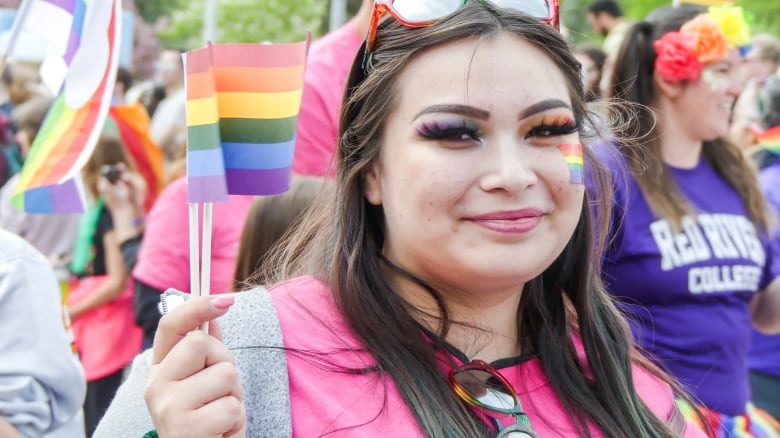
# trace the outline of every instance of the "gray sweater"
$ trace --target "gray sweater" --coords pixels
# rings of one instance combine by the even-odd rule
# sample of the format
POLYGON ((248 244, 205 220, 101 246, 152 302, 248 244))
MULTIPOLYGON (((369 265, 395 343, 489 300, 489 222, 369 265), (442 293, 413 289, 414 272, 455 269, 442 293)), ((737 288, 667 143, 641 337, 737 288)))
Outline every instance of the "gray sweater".
MULTIPOLYGON (((237 370, 244 389, 245 404, 247 416, 247 437, 288 437, 292 436, 287 368, 279 323, 274 305, 266 289, 257 289, 236 294, 236 303, 219 321, 225 343, 234 355, 237 370)), ((123 384, 94 434, 94 438, 139 438, 154 427, 149 416, 143 397, 152 351, 148 350, 134 360, 129 377, 123 384)))

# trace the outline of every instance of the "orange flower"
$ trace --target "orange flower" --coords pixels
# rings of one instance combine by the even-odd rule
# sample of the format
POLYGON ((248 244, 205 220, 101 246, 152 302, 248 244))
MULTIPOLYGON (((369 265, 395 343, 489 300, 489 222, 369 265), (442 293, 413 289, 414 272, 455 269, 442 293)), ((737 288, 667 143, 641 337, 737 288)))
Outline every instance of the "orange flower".
POLYGON ((692 35, 694 39, 694 49, 700 62, 707 63, 717 61, 724 57, 728 50, 729 43, 718 22, 705 14, 701 14, 683 25, 679 31, 692 35))

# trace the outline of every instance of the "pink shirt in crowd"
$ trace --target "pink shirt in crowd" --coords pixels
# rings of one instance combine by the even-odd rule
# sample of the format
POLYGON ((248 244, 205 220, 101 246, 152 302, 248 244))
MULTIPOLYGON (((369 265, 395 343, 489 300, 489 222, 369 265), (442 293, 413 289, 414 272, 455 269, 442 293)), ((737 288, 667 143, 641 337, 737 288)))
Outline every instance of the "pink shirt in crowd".
MULTIPOLYGON (((186 201, 187 178, 180 178, 172 183, 162 192, 149 213, 136 267, 133 272, 134 278, 156 289, 164 290, 171 287, 186 292, 190 290, 188 205, 186 201)), ((254 198, 250 196, 229 196, 228 202, 213 204, 212 256, 210 289, 212 293, 222 293, 231 291, 240 237, 247 214, 254 198)), ((200 234, 202 240, 202 207, 199 214, 200 234)))
POLYGON ((359 34, 352 20, 343 26, 313 43, 310 49, 305 75, 301 107, 298 122, 293 170, 294 174, 318 176, 335 176, 335 165, 331 166, 337 141, 339 117, 343 93, 352 63, 362 43, 364 35, 359 34))
MULTIPOLYGON (((312 277, 302 277, 280 284, 270 290, 281 323, 289 375, 293 432, 293 436, 300 437, 322 436, 329 433, 333 436, 385 436, 424 437, 414 418, 391 379, 381 380, 372 374, 360 375, 339 372, 339 368, 360 368, 372 366, 375 362, 369 354, 353 351, 362 347, 336 308, 331 290, 312 277)), ((556 396, 538 359, 531 357, 500 360, 494 364, 516 389, 533 428, 543 437, 554 436, 575 436, 576 432, 556 396)), ((662 419, 667 419, 674 405, 672 392, 669 386, 636 365, 634 375, 636 388, 648 407, 662 419)), ((691 424, 687 424, 685 438, 704 437, 704 433, 691 424)), ((513 423, 514 419, 508 416, 502 421, 505 426, 513 423)), ((603 437, 599 431, 591 430, 594 437, 603 437)), ((581 345, 577 342, 577 346, 584 361, 581 345)), ((448 378, 443 370, 442 379, 448 378)))

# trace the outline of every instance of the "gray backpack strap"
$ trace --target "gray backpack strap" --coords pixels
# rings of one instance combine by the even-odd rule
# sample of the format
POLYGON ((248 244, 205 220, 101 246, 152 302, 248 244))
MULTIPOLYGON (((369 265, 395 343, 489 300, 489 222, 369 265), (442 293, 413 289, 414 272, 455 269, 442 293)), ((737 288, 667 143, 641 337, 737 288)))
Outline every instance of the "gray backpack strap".
POLYGON ((247 419, 247 436, 277 438, 292 436, 289 385, 286 358, 279 321, 273 302, 266 288, 258 288, 236 294, 236 303, 219 321, 225 343, 231 350, 235 358, 237 371, 243 386, 247 419))
POLYGON ((666 424, 675 434, 676 436, 681 437, 683 436, 686 428, 686 422, 679 408, 675 402, 672 411, 667 419, 666 424))

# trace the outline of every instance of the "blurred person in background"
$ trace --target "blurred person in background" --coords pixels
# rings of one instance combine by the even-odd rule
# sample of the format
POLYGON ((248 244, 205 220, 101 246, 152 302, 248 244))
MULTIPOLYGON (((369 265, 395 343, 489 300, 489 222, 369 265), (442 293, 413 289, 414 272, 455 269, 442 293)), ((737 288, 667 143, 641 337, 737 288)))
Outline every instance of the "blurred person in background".
MULTIPOLYGON (((770 222, 755 171, 739 149, 725 139, 732 106, 741 89, 738 71, 741 61, 739 48, 748 29, 740 8, 717 9, 720 15, 700 6, 660 7, 630 29, 615 65, 610 96, 628 101, 617 139, 640 139, 617 143, 621 154, 611 165, 615 178, 615 223, 602 269, 607 287, 630 321, 637 342, 657 364, 676 378, 700 406, 710 426, 721 437, 771 437, 776 436, 751 403, 747 361, 752 327, 766 333, 780 332, 780 254, 770 238, 770 222)), ((691 410, 683 404, 683 411, 692 419, 691 410)))
POLYGON ((581 45, 575 48, 575 56, 582 65, 583 86, 589 101, 599 100, 602 96, 600 86, 604 64, 606 60, 606 55, 600 48, 590 45, 581 45))
POLYGON ((336 174, 333 166, 337 140, 340 110, 350 66, 358 51, 368 30, 374 0, 363 0, 359 10, 353 18, 341 27, 327 34, 313 43, 309 52, 305 74, 301 108, 299 113, 293 169, 294 174, 321 176, 327 175, 331 177, 336 174))
POLYGON ((4 230, 0 230, 0 334, 0 416, 0 434, 3 438, 24 437, 69 438, 84 437, 84 425, 81 410, 86 388, 83 370, 71 346, 73 335, 65 330, 67 316, 63 310, 57 278, 47 258, 22 239, 4 230))
POLYGON ((606 58, 602 68, 602 79, 600 85, 602 92, 608 88, 613 63, 617 57, 623 41, 628 30, 631 26, 631 22, 627 21, 623 15, 623 11, 618 2, 614 0, 595 0, 588 8, 586 14, 586 19, 595 32, 604 38, 602 45, 602 50, 606 54, 606 58))
MULTIPOLYGON (((780 76, 770 75, 765 81, 758 94, 759 99, 762 103, 761 108, 762 124, 760 131, 754 133, 753 139, 760 151, 756 157, 760 170, 759 178, 764 195, 775 213, 775 221, 774 240, 780 244, 780 223, 777 219, 780 214, 780 76)), ((780 335, 768 336, 754 331, 749 358, 751 390, 754 404, 773 417, 775 427, 780 434, 780 335)))
POLYGON ((155 83, 165 88, 165 97, 157 105, 151 120, 151 137, 153 141, 163 152, 166 163, 172 163, 176 157, 176 146, 182 141, 179 137, 182 131, 182 127, 186 126, 184 76, 182 51, 169 49, 161 52, 157 61, 155 83))
POLYGON ((132 304, 133 285, 122 258, 120 243, 115 233, 111 214, 105 207, 103 199, 99 195, 98 184, 102 176, 110 177, 105 166, 117 166, 121 163, 124 169, 135 171, 134 166, 120 139, 113 135, 102 133, 91 156, 81 171, 88 196, 88 208, 81 221, 76 245, 70 267, 72 273, 78 276, 78 282, 71 288, 68 307, 77 346, 88 384, 84 408, 87 436, 91 436, 121 382, 123 369, 141 349, 142 332, 134 323, 132 304))
POLYGON ((760 34, 752 37, 750 46, 739 67, 739 73, 743 89, 735 105, 729 133, 729 137, 732 141, 749 154, 754 143, 751 138, 751 131, 763 126, 761 102, 759 98, 759 91, 768 77, 775 74, 780 66, 780 39, 770 34, 760 34))

